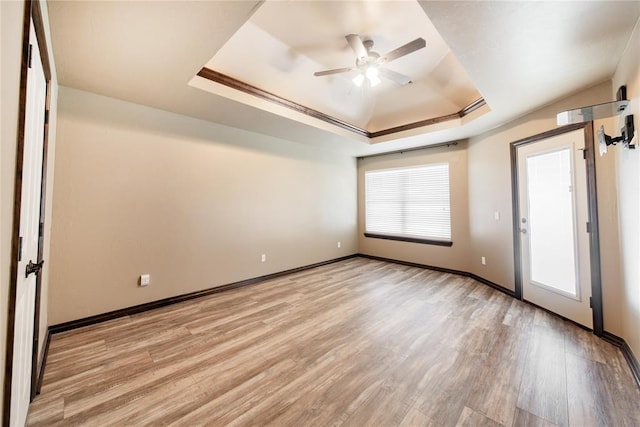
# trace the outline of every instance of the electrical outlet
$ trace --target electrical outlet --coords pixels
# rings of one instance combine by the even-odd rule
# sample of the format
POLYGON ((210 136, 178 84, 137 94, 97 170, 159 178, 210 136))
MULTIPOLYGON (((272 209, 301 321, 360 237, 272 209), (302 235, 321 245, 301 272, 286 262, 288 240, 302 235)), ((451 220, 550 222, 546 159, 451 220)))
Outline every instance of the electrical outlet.
POLYGON ((340 248, 341 248, 341 243, 339 240, 337 243, 337 247, 340 248))
POLYGON ((266 254, 262 254, 261 257, 261 262, 266 262, 266 254))
POLYGON ((139 286, 144 287, 149 285, 150 283, 150 275, 148 274, 142 274, 139 278, 139 286))
POLYGON ((486 259, 483 255, 481 258, 481 261, 482 265, 486 265, 486 259))

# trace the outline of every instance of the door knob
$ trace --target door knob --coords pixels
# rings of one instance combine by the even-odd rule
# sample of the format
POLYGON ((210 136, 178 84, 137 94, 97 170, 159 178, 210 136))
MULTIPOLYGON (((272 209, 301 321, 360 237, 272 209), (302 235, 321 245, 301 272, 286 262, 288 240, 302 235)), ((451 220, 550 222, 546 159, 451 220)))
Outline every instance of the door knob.
POLYGON ((25 278, 28 278, 29 275, 33 273, 38 274, 42 267, 44 263, 44 259, 36 263, 34 263, 30 260, 26 267, 25 272, 25 278))

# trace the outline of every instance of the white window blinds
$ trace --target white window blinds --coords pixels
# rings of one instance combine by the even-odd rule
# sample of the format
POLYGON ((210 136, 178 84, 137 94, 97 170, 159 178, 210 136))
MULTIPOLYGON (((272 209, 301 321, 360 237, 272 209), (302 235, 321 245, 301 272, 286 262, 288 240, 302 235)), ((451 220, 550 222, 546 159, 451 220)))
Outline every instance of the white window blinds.
POLYGON ((433 164, 418 167, 369 171, 365 173, 365 199, 366 233, 391 236, 451 241, 449 177, 449 164, 433 164))

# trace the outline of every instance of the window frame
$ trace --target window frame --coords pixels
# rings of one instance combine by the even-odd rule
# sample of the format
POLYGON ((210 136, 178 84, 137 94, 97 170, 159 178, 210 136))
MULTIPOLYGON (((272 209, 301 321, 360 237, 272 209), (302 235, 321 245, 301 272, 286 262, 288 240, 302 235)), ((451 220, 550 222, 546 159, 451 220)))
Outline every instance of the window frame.
POLYGON ((453 235, 451 204, 451 185, 450 162, 436 162, 430 163, 400 167, 368 170, 364 172, 364 190, 363 194, 364 202, 364 216, 365 222, 364 227, 365 229, 364 236, 368 238, 372 238, 424 244, 449 247, 453 246, 452 233, 453 235), (449 233, 450 235, 448 239, 441 239, 433 237, 423 237, 408 235, 387 234, 383 233, 367 231, 367 174, 371 173, 388 171, 427 168, 431 166, 440 166, 447 165, 448 192, 449 198, 449 233))

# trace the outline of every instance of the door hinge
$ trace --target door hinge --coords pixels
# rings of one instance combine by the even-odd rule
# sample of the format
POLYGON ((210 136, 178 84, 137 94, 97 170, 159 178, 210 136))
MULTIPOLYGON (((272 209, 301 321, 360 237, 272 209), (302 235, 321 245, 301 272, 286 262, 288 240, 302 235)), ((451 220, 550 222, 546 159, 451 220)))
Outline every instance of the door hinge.
POLYGON ((45 110, 44 121, 45 124, 48 124, 49 122, 49 110, 47 110, 49 109, 45 110))
POLYGON ((585 147, 583 150, 582 148, 583 159, 586 160, 587 158, 587 150, 585 147))
POLYGON ((589 297, 589 307, 592 308, 593 308, 592 299, 592 297, 589 297))
POLYGON ((592 223, 588 222, 586 224, 586 231, 587 233, 591 233, 591 224, 592 223))
POLYGON ((31 44, 29 44, 28 51, 28 58, 27 56, 28 62, 28 68, 32 68, 32 63, 33 45, 31 44))
POLYGON ((39 224, 39 237, 43 237, 44 235, 44 224, 45 223, 41 222, 39 224))
POLYGON ((23 242, 23 238, 24 237, 20 236, 18 242, 18 261, 19 263, 22 259, 22 252, 23 242))
POLYGON ((37 276, 42 269, 43 263, 44 265, 44 260, 42 260, 36 263, 34 263, 30 260, 28 264, 25 269, 25 279, 26 277, 27 279, 30 274, 34 274, 37 276))

